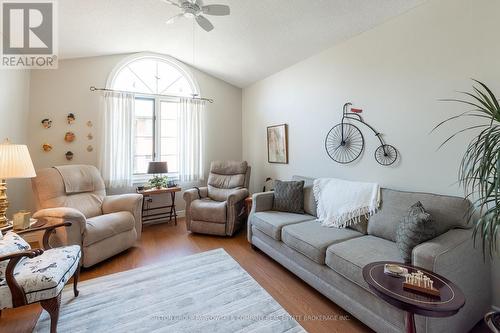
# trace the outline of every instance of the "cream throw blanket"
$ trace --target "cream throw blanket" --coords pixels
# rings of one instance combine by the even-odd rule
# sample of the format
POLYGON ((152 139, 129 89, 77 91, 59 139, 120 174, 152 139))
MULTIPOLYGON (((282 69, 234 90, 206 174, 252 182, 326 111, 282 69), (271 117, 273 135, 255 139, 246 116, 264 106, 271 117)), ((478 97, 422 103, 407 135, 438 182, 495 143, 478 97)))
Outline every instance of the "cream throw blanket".
POLYGON ((77 166, 73 165, 66 165, 64 166, 56 166, 54 167, 60 174, 63 180, 65 188, 65 192, 68 194, 71 194, 87 192, 94 192, 94 186, 92 174, 90 166, 84 165, 77 166))
POLYGON ((314 181, 313 190, 317 204, 317 215, 319 220, 323 226, 343 228, 360 222, 362 216, 368 217, 376 212, 380 203, 380 188, 378 184, 372 183, 355 182, 332 178, 319 178, 314 181))

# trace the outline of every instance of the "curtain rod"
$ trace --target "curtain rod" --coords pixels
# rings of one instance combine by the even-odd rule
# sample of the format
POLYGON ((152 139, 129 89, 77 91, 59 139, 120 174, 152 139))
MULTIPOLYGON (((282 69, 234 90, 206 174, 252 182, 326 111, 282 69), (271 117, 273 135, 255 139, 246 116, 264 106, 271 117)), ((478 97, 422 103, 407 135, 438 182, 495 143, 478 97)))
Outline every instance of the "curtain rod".
POLYGON ((106 91, 110 92, 127 93, 143 95, 147 95, 164 97, 181 98, 187 98, 193 100, 198 100, 205 101, 211 103, 215 102, 214 101, 213 99, 198 97, 188 97, 172 95, 162 94, 147 94, 139 92, 127 91, 110 89, 106 88, 98 88, 94 86, 91 86, 89 90, 93 92, 98 91, 106 91))

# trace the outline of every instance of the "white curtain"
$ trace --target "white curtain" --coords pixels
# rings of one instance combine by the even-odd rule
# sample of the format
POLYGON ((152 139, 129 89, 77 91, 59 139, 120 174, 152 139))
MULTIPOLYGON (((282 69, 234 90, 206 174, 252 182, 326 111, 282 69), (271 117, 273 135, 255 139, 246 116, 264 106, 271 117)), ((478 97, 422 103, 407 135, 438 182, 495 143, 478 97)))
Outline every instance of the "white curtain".
POLYGON ((135 103, 133 94, 127 93, 106 92, 103 97, 101 114, 102 138, 102 142, 99 165, 103 177, 108 188, 115 189, 132 186, 134 147, 133 143, 134 123, 134 107, 135 103))
POLYGON ((194 100, 186 98, 181 98, 178 110, 178 140, 179 162, 179 180, 183 182, 194 182, 203 180, 204 176, 203 163, 203 113, 207 102, 199 100, 194 100))

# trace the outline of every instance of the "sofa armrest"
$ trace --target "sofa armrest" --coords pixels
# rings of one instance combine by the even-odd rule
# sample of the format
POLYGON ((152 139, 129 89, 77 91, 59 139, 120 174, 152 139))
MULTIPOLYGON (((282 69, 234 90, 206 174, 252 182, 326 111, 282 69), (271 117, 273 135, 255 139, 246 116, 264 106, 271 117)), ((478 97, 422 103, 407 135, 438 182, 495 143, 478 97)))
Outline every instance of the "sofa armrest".
POLYGON ((252 201, 252 206, 251 213, 254 213, 264 211, 272 210, 273 206, 274 196, 274 192, 263 192, 261 193, 257 193, 253 194, 252 201))
POLYGON ((59 207, 55 208, 43 209, 36 212, 33 216, 33 218, 45 221, 48 226, 62 224, 60 223, 71 222, 71 225, 64 228, 57 228, 55 234, 51 238, 50 247, 56 247, 70 245, 83 245, 83 235, 86 230, 86 217, 79 211, 75 209, 67 207, 59 207))
POLYGON ((197 189, 193 188, 185 191, 183 195, 183 199, 186 201, 186 205, 197 199, 206 198, 208 195, 208 187, 200 187, 199 189, 200 193, 197 189))
POLYGON ((192 230, 190 229, 191 221, 191 207, 190 207, 192 202, 199 199, 206 198, 208 195, 208 187, 199 187, 199 193, 197 188, 193 188, 185 191, 183 195, 183 198, 185 202, 185 221, 187 229, 188 230, 192 230))
POLYGON ((465 296, 466 300, 465 308, 459 312, 457 320, 463 321, 464 327, 468 325, 467 320, 481 318, 489 309, 491 304, 490 300, 491 296, 491 282, 490 264, 487 256, 483 256, 481 245, 475 248, 471 229, 453 229, 431 240, 421 244, 414 248, 412 254, 413 264, 435 272, 442 275, 460 287, 465 296))
POLYGON ((247 240, 252 244, 252 225, 253 215, 259 212, 272 210, 273 206, 274 196, 274 192, 272 191, 270 192, 265 192, 257 193, 253 194, 252 199, 252 207, 248 217, 247 226, 247 240))
POLYGON ((107 214, 119 212, 126 211, 130 212, 133 216, 135 221, 135 227, 137 234, 137 239, 141 239, 142 223, 142 206, 143 196, 140 194, 130 193, 128 194, 106 196, 103 201, 102 208, 103 214, 107 214))
POLYGON ((229 206, 232 206, 238 203, 243 200, 249 196, 249 192, 248 190, 243 188, 244 189, 239 189, 235 190, 228 195, 227 201, 229 206))
POLYGON ((85 222, 86 220, 85 216, 79 211, 75 209, 67 207, 59 207, 55 208, 42 209, 36 212, 33 216, 33 218, 38 219, 55 218, 64 219, 68 220, 75 221, 85 222))

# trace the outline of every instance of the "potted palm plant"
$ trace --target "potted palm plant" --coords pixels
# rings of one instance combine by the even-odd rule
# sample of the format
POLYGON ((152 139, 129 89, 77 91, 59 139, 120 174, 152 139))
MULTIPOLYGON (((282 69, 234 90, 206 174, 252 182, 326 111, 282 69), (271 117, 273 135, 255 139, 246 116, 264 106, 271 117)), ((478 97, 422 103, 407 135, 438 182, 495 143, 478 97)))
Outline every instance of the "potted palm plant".
MULTIPOLYGON (((467 197, 474 201, 470 213, 470 219, 477 213, 479 219, 474 219, 474 242, 479 238, 482 242, 483 254, 493 257, 497 251, 500 231, 500 104, 493 92, 482 82, 474 80, 473 92, 462 92, 466 99, 446 99, 445 101, 457 102, 468 106, 472 109, 447 119, 437 125, 434 130, 449 122, 465 117, 477 120, 473 124, 459 130, 443 142, 440 147, 442 147, 459 134, 469 131, 474 131, 478 132, 467 146, 460 164, 458 176, 460 185, 464 188, 467 197)), ((500 312, 486 314, 485 320, 493 332, 500 332, 500 312)))

